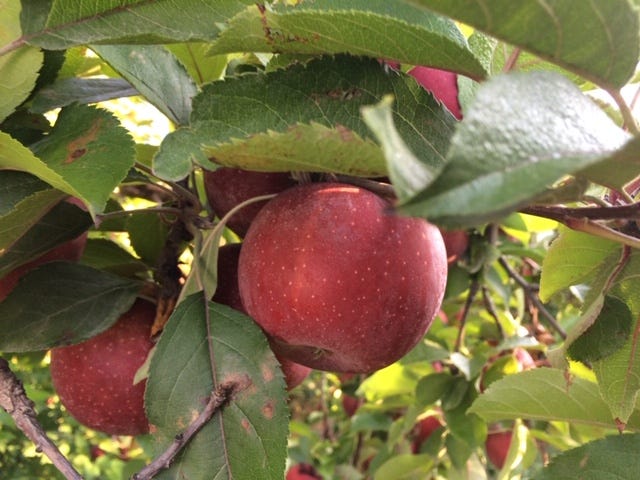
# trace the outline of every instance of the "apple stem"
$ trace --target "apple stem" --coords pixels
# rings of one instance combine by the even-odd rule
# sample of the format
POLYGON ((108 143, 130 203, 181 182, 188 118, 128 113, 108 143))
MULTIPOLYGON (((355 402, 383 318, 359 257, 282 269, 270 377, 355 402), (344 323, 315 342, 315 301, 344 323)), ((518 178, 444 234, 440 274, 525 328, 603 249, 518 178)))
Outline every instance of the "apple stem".
POLYGON ((212 417, 229 403, 240 386, 235 382, 226 382, 219 385, 215 389, 210 396, 208 401, 204 409, 192 423, 188 426, 184 432, 176 434, 173 441, 166 450, 132 477, 133 480, 150 480, 160 472, 165 469, 169 468, 177 455, 200 430, 210 421, 212 417))
POLYGON ((37 447, 37 451, 42 452, 48 457, 56 468, 63 474, 66 479, 79 480, 83 478, 74 468, 68 460, 46 434, 43 428, 38 422, 33 402, 27 396, 22 383, 11 370, 8 362, 0 356, 0 406, 13 418, 16 425, 37 447))

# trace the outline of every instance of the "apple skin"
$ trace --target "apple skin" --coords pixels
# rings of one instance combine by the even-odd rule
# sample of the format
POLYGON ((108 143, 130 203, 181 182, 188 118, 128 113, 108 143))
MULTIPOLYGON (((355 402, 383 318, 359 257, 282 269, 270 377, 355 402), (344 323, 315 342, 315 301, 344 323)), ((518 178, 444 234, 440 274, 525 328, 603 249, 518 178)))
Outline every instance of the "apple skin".
POLYGON ((286 474, 285 480, 322 480, 324 479, 320 476, 312 465, 302 463, 290 467, 286 474))
POLYGON ((455 263, 466 251, 469 245, 469 233, 465 230, 448 230, 440 229, 444 241, 447 254, 447 259, 449 264, 455 263))
MULTIPOLYGON (((218 255, 217 273, 218 283, 215 294, 212 298, 213 301, 233 308, 246 314, 240 296, 238 284, 238 267, 239 257, 242 245, 239 243, 227 244, 219 248, 218 255)), ((285 379, 287 390, 291 390, 303 382, 311 372, 310 368, 296 363, 286 358, 275 355, 281 366, 285 379)))
POLYGON ((348 417, 352 417, 356 412, 359 408, 361 403, 359 398, 352 395, 343 393, 341 400, 342 405, 345 412, 348 417))
POLYGON ((458 98, 457 74, 448 71, 422 66, 417 66, 408 71, 408 74, 414 77, 421 86, 432 93, 436 99, 443 103, 454 116, 458 120, 462 119, 462 113, 458 98))
POLYGON ((485 445, 487 456, 491 463, 498 469, 502 469, 506 460, 512 438, 512 431, 501 431, 499 432, 489 433, 486 438, 485 445))
POLYGON ((85 426, 113 435, 136 435, 148 433, 149 426, 144 409, 143 401, 146 380, 133 385, 134 376, 146 359, 153 345, 150 335, 156 309, 152 303, 139 299, 111 328, 84 342, 69 346, 52 349, 50 368, 54 389, 60 397, 61 402, 73 417, 85 426))
POLYGON ((434 415, 431 415, 420 420, 416 425, 414 429, 414 435, 412 443, 412 453, 418 453, 422 444, 431 436, 433 432, 442 426, 442 424, 438 417, 434 415))
MULTIPOLYGON (((214 213, 221 218, 234 207, 247 200, 257 196, 278 193, 297 184, 287 173, 258 172, 226 167, 221 167, 214 171, 205 170, 203 174, 206 196, 214 213)), ((260 202, 244 207, 231 217, 227 223, 228 227, 241 237, 245 236, 252 221, 266 202, 260 202)))
POLYGON ((317 183, 292 187, 271 200, 256 217, 245 239, 240 258, 238 274, 241 298, 246 311, 270 335, 275 352, 296 362, 317 369, 337 372, 366 373, 378 370, 398 360, 420 341, 439 310, 446 285, 447 265, 445 246, 438 228, 421 219, 397 216, 392 213, 390 204, 370 191, 350 185, 335 183, 317 183))

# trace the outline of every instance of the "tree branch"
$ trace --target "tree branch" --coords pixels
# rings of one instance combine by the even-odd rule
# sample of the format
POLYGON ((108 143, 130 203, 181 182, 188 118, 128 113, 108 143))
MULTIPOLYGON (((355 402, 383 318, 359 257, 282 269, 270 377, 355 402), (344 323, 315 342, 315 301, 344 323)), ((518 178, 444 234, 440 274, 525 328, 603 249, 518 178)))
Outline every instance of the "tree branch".
POLYGON ((28 398, 21 382, 11 370, 8 363, 4 358, 0 357, 0 405, 7 413, 11 415, 19 429, 36 445, 38 451, 42 452, 51 460, 54 465, 68 480, 82 480, 82 476, 77 472, 68 460, 51 440, 37 420, 33 402, 28 398))
POLYGON ((196 419, 189 425, 185 431, 176 435, 174 440, 164 452, 157 457, 149 464, 137 473, 133 475, 132 480, 149 480, 163 470, 169 468, 177 455, 200 430, 207 424, 209 420, 229 402, 238 388, 238 384, 234 382, 228 382, 219 385, 212 393, 206 406, 196 419))

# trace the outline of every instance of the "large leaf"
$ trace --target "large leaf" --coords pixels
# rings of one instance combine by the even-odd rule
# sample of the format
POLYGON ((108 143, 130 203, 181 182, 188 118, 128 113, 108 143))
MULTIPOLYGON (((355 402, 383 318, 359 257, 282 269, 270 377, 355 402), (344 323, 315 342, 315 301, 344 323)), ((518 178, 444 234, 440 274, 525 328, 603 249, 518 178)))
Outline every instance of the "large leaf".
POLYGON ((634 480, 640 477, 640 458, 637 454, 640 450, 640 434, 608 436, 602 439, 596 440, 563 453, 553 458, 548 467, 536 478, 540 480, 571 480, 575 479, 588 480, 634 480))
MULTIPOLYGON (((135 157, 134 142, 114 116, 107 111, 83 105, 73 105, 62 110, 51 134, 33 148, 37 157, 20 150, 20 156, 0 155, 0 168, 7 168, 29 172, 68 194, 83 200, 92 214, 101 213, 112 191, 122 180, 133 165, 135 157)), ((17 146, 12 146, 17 151, 17 146)))
POLYGON ((493 0, 489 2, 474 0, 450 0, 445 2, 436 0, 405 0, 405 3, 420 5, 458 20, 514 45, 524 48, 604 86, 622 87, 633 74, 640 52, 639 22, 637 13, 627 0, 588 1, 558 0, 551 2, 540 2, 536 0, 493 0))
POLYGON ((396 99, 393 109, 395 126, 408 147, 426 163, 435 167, 441 166, 455 123, 451 115, 410 77, 394 71, 388 72, 375 60, 340 56, 335 58, 322 58, 304 65, 295 65, 286 70, 278 70, 268 74, 251 74, 210 84, 195 98, 190 127, 180 129, 166 137, 154 162, 154 171, 166 179, 179 179, 188 174, 194 162, 208 166, 207 157, 213 157, 218 164, 256 170, 289 171, 321 171, 376 176, 387 174, 382 150, 372 141, 372 134, 360 117, 360 107, 378 102, 387 94, 393 94, 396 99))
POLYGON ((79 342, 96 335, 110 327, 134 302, 140 286, 136 283, 111 274, 78 264, 65 262, 52 262, 44 265, 28 273, 23 277, 5 300, 0 303, 0 350, 7 352, 36 351, 79 342))
MULTIPOLYGON (((51 186, 34 176, 23 172, 4 170, 0 172, 0 197, 2 201, 0 205, 0 251, 7 248, 16 241, 38 221, 51 207, 55 203, 65 195, 61 191, 51 188, 51 186)), ((5 134, 0 133, 0 163, 5 155, 13 155, 31 157, 31 152, 25 147, 5 134)))
POLYGON ((285 466, 288 410, 283 376, 263 334, 251 319, 228 307, 205 302, 201 294, 195 294, 183 301, 173 313, 162 334, 151 362, 146 392, 146 406, 150 422, 154 427, 156 446, 160 449, 172 442, 202 410, 212 391, 222 384, 234 384, 235 391, 227 404, 213 417, 187 446, 170 469, 160 474, 158 478, 214 479, 282 479, 285 466))
POLYGON ((0 44, 0 103, 0 122, 13 112, 15 108, 25 100, 34 87, 38 76, 38 72, 43 63, 43 54, 38 48, 23 46, 13 51, 1 52, 5 49, 11 48, 12 43, 21 36, 20 17, 20 0, 0 0, 0 44))
POLYGON ((145 0, 110 0, 80 3, 70 0, 52 0, 50 9, 45 9, 43 0, 23 0, 25 13, 22 17, 23 27, 25 34, 20 40, 49 49, 65 49, 75 45, 101 44, 165 43, 198 40, 211 40, 217 36, 224 22, 253 2, 249 0, 218 0, 214 2, 203 0, 190 0, 179 2, 168 0, 159 0, 150 2, 145 0))
POLYGON ((295 5, 282 4, 269 8, 259 5, 246 9, 234 18, 212 47, 212 53, 229 53, 241 51, 308 54, 343 53, 389 59, 403 63, 433 66, 459 72, 474 78, 484 78, 488 73, 469 48, 463 35, 453 22, 440 16, 402 3, 385 0, 316 0, 312 2, 300 2, 295 5))
POLYGON ((73 77, 60 80, 38 91, 33 99, 30 110, 37 113, 44 113, 57 108, 66 106, 75 102, 83 104, 95 103, 117 98, 137 95, 138 91, 123 79, 107 78, 82 79, 73 77))
POLYGON ((613 123, 608 116, 561 75, 543 72, 532 72, 527 74, 513 73, 496 77, 479 88, 476 99, 467 111, 452 140, 448 156, 449 160, 440 176, 431 186, 402 207, 406 213, 426 217, 437 223, 456 228, 497 220, 527 203, 565 175, 577 172, 607 158, 614 157, 630 137, 613 123))
MULTIPOLYGON (((597 384, 577 377, 568 381, 563 370, 547 368, 539 368, 504 377, 504 378, 495 382, 474 402, 469 411, 480 416, 488 422, 518 418, 551 421, 564 421, 614 429, 616 425, 607 405, 602 398, 597 384)), ((640 425, 636 422, 631 427, 639 429, 640 425)))
POLYGON ((151 103, 155 106, 177 125, 184 125, 188 123, 191 110, 191 102, 197 91, 196 86, 184 67, 169 50, 161 46, 108 45, 102 46, 96 45, 91 48, 129 82, 151 103))

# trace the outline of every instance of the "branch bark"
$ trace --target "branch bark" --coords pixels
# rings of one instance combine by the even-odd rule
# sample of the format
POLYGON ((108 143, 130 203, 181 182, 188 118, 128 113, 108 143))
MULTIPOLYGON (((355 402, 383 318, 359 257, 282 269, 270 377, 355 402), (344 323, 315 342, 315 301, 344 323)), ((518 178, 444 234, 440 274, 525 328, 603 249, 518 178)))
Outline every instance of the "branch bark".
POLYGON ((77 472, 68 460, 51 440, 37 420, 33 402, 27 396, 22 383, 11 370, 8 363, 4 358, 0 357, 0 406, 11 416, 18 427, 36 446, 38 451, 43 452, 52 462, 57 469, 69 480, 82 480, 82 476, 77 472))

